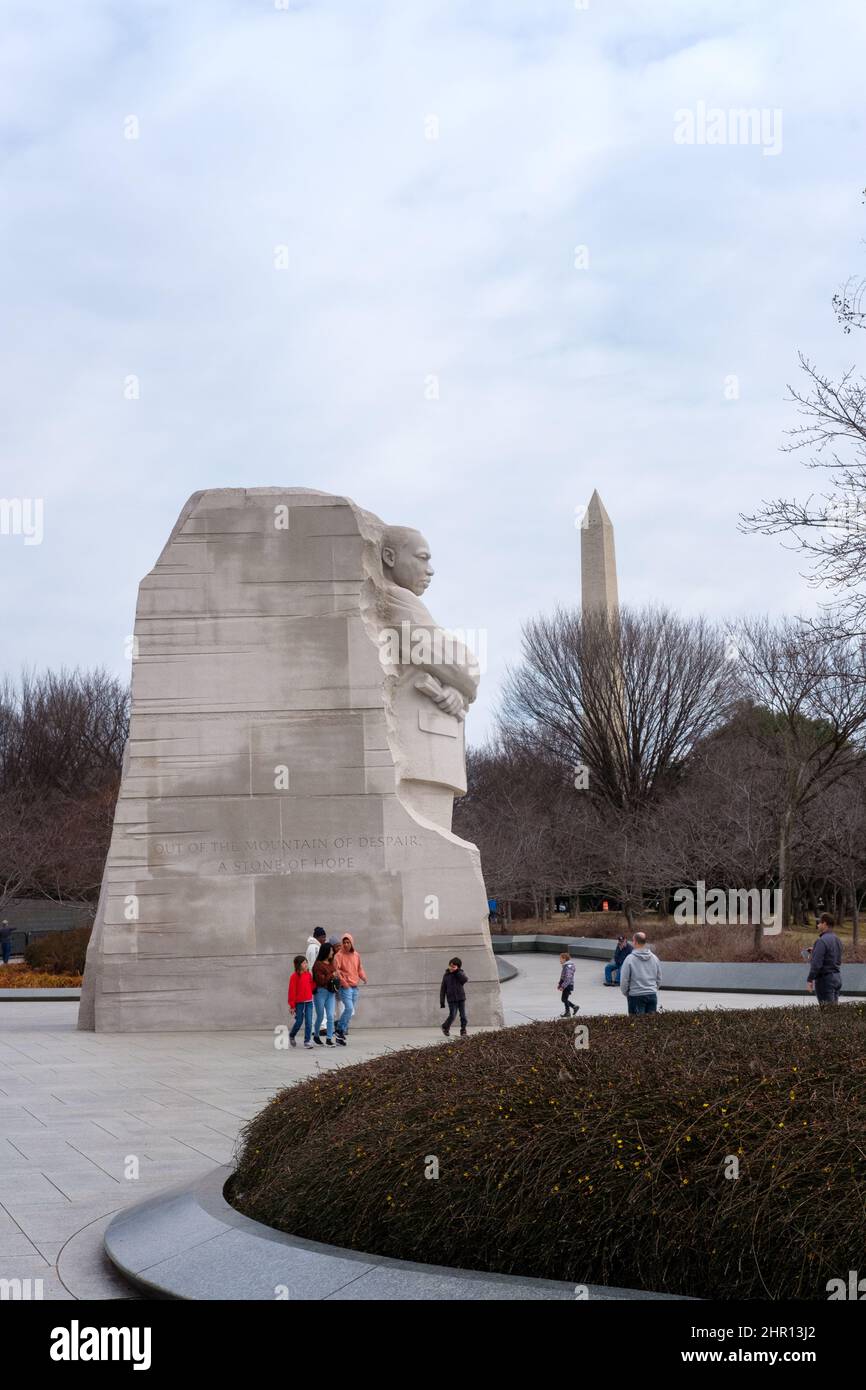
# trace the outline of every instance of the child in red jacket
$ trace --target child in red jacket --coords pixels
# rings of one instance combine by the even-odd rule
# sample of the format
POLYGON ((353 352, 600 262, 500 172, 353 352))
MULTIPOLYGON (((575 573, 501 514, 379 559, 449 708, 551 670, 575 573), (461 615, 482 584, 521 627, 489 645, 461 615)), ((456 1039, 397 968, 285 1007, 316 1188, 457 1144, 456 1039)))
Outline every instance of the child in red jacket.
POLYGON ((288 992, 288 1004, 294 1015, 295 1021, 288 1038, 292 1047, 296 1046, 295 1037, 303 1022, 305 1030, 304 1048, 312 1049, 313 1045, 311 1039, 313 1015, 313 979, 305 956, 294 957, 294 970, 290 976, 288 992))

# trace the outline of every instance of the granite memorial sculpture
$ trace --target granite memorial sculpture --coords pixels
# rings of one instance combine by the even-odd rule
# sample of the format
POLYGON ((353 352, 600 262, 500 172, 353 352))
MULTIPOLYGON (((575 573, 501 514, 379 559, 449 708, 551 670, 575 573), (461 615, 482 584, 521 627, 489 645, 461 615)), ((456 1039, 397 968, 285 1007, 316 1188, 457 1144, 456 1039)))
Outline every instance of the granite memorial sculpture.
POLYGON ((466 643, 439 627, 421 599, 432 574, 429 546, 418 531, 386 525, 345 498, 305 489, 203 490, 188 501, 157 564, 140 586, 135 627, 131 722, 114 825, 82 990, 78 1027, 106 1032, 273 1028, 285 1021, 286 984, 294 956, 317 925, 334 937, 353 932, 370 981, 359 999, 358 1026, 431 1026, 440 1022, 438 986, 446 960, 458 953, 471 982, 471 1025, 501 1025, 501 1003, 478 850, 451 832, 453 798, 465 791, 464 716, 477 691, 479 669, 466 643))

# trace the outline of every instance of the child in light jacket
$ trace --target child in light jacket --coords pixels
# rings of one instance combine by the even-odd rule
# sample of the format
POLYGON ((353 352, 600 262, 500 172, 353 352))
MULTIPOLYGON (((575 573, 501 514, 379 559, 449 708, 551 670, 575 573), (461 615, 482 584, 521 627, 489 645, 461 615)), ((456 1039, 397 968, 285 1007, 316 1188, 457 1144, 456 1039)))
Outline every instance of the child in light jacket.
POLYGON ((580 1006, 570 1003, 570 997, 574 987, 575 967, 567 951, 560 954, 561 971, 557 989, 561 994, 564 1011, 562 1016, 567 1018, 578 1012, 580 1006))

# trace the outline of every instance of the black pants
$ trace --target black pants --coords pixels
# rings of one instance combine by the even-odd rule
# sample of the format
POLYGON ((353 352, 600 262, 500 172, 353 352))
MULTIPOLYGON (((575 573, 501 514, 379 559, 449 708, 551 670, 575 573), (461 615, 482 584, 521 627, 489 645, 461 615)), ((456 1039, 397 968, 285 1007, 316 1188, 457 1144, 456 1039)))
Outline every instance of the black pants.
POLYGON ((841 974, 836 971, 815 978, 815 993, 819 1004, 837 1004, 841 985, 841 974))
POLYGON ((564 1008, 564 1016, 569 1017, 571 1013, 577 1013, 579 1007, 570 1003, 570 997, 573 991, 573 986, 562 989, 561 994, 562 1001, 564 1008))
POLYGON ((457 1001, 453 1002, 449 1002, 449 1010, 448 1017, 444 1026, 446 1030, 450 1029, 458 1012, 460 1017, 461 1031, 465 1031, 467 1026, 466 1007, 465 1001, 457 1001))

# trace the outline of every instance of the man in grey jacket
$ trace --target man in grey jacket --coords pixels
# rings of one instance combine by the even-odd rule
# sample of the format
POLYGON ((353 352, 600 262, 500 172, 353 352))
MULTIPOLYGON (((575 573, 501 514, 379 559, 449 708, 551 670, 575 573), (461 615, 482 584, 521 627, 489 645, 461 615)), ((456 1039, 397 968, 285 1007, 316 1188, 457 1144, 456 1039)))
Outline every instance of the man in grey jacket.
POLYGON ((658 991, 661 981, 661 969, 659 960, 646 944, 646 934, 637 931, 632 938, 632 951, 622 963, 620 978, 620 988, 627 1000, 629 1014, 655 1013, 657 1009, 658 991))
POLYGON ((841 985, 842 944, 833 929, 833 920, 828 913, 823 913, 818 922, 819 938, 812 949, 810 960, 810 968, 807 981, 807 990, 816 994, 819 1004, 837 1004, 841 985))

